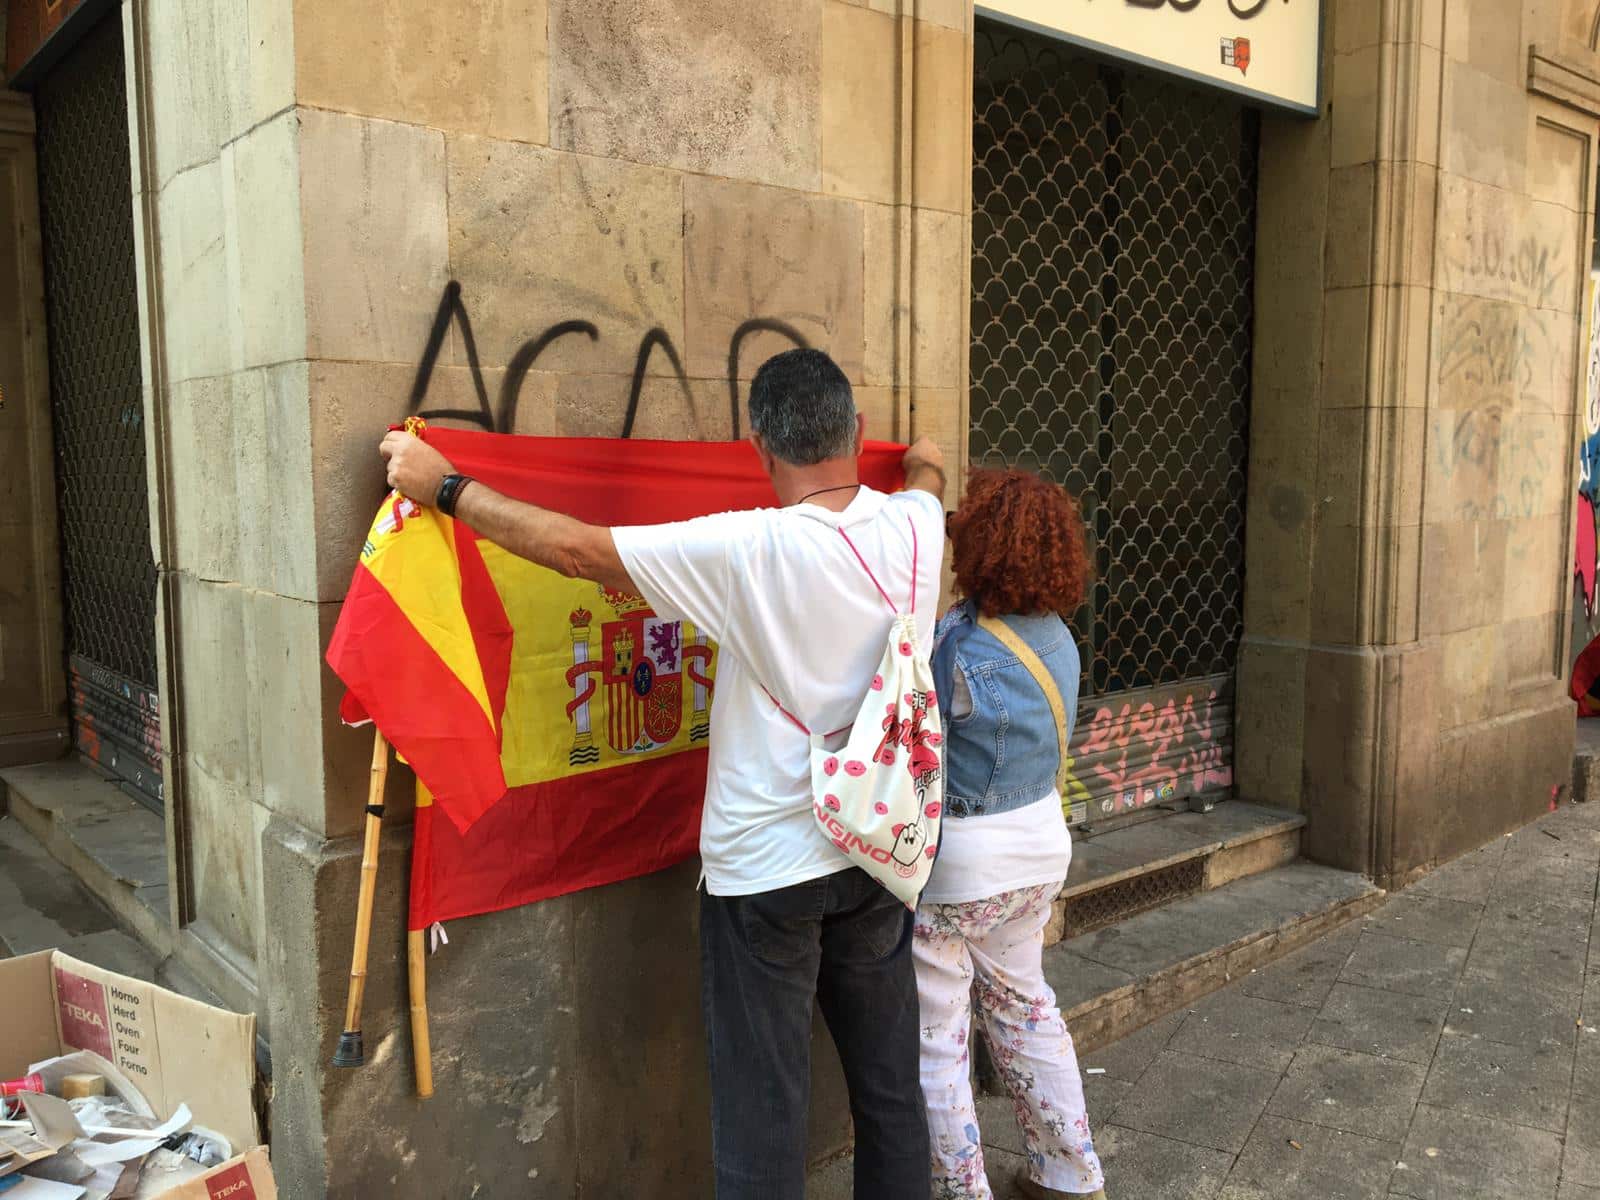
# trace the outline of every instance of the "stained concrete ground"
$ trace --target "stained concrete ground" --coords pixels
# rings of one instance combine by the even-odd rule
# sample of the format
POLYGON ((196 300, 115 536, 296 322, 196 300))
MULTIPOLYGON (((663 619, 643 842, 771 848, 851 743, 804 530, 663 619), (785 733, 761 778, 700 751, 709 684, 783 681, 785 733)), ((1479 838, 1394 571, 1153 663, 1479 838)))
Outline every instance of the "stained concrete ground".
MULTIPOLYGON (((1600 1200, 1600 921, 1595 904, 1600 855, 1600 803, 1570 805, 1431 874, 1369 915, 1084 1059, 1090 1116, 1112 1200, 1351 1200, 1399 1196, 1419 1200, 1600 1200)), ((989 1173, 997 1200, 1011 1200, 1022 1148, 1008 1100, 987 1097, 979 1107, 989 1173)), ((850 1195, 848 1158, 814 1176, 807 1200, 844 1200, 850 1195)))
POLYGON ((58 949, 79 959, 147 981, 156 981, 159 962, 140 942, 123 929, 67 869, 55 860, 15 819, 0 812, 0 957, 30 953, 39 950, 58 949))

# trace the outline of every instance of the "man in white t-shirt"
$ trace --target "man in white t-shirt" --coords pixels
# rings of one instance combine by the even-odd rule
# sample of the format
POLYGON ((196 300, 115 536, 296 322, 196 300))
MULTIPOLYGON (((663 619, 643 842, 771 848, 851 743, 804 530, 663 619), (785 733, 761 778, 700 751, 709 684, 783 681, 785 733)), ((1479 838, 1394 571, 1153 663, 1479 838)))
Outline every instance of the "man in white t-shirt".
POLYGON ((923 653, 932 641, 944 528, 942 458, 932 442, 922 438, 905 453, 906 491, 888 496, 857 482, 863 424, 844 373, 820 350, 792 350, 766 361, 752 382, 749 400, 751 438, 783 507, 717 515, 667 525, 608 529, 521 503, 454 473, 439 453, 406 433, 390 433, 382 444, 390 484, 415 501, 435 503, 502 547, 555 570, 643 596, 658 614, 687 620, 711 636, 719 650, 701 844, 705 887, 701 915, 703 990, 713 1102, 713 1144, 718 1200, 803 1200, 813 1002, 819 1004, 841 1055, 855 1126, 855 1194, 859 1200, 928 1200, 931 1190, 926 1116, 919 1080, 919 1030, 909 911, 831 844, 814 825, 808 738, 800 727, 834 731, 852 723, 870 686, 894 615, 874 577, 897 606, 915 611, 923 653))

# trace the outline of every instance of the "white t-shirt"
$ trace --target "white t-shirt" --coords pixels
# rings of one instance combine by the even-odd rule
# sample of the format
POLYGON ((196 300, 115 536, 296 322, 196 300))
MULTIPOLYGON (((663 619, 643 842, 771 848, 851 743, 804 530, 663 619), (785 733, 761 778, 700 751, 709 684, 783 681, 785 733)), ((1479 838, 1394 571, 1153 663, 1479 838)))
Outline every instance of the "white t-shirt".
POLYGON ((946 817, 941 826, 942 841, 921 903, 954 904, 986 899, 1016 889, 1064 881, 1070 864, 1072 845, 1059 793, 1053 790, 1049 795, 1024 807, 1001 813, 962 818, 946 817))
POLYGON ((908 491, 889 496, 863 486, 842 514, 811 504, 709 516, 681 523, 612 529, 618 553, 633 582, 658 614, 689 621, 718 644, 701 849, 707 888, 713 895, 743 895, 774 890, 844 870, 851 864, 818 830, 812 812, 809 738, 779 710, 764 688, 811 730, 832 731, 854 722, 884 650, 894 613, 851 549, 851 541, 896 606, 904 609, 911 600, 915 528, 916 584, 915 609, 921 652, 928 655, 937 606, 944 521, 942 505, 930 492, 908 491))

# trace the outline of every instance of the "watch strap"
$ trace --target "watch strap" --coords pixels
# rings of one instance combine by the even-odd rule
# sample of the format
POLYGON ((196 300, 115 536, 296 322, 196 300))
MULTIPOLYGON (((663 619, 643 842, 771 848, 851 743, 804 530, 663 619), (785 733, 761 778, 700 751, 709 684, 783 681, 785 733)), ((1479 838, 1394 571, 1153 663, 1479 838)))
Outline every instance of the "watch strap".
POLYGON ((434 506, 445 515, 454 516, 457 501, 461 492, 468 483, 472 482, 471 477, 460 474, 452 473, 444 477, 439 486, 435 499, 434 506))

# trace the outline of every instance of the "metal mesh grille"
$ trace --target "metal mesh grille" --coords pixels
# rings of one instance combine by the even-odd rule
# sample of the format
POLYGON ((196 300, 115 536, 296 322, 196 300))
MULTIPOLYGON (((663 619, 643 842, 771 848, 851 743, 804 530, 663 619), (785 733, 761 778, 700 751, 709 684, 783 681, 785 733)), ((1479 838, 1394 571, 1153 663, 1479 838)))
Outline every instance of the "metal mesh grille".
POLYGON ((1257 119, 1224 96, 1099 63, 1041 36, 980 20, 976 34, 970 456, 975 465, 1016 465, 1040 471, 1079 495, 1094 545, 1098 577, 1079 625, 1094 650, 1085 664, 1085 695, 1100 695, 1232 671, 1242 627, 1243 531, 1252 309, 1257 119))
POLYGON ((1068 899, 1064 906, 1063 938, 1075 937, 1200 891, 1204 882, 1205 857, 1195 857, 1164 868, 1142 874, 1068 899))
POLYGON ((156 574, 150 545, 134 249, 129 140, 120 18, 114 10, 43 80, 36 95, 38 162, 48 328, 51 403, 59 500, 67 642, 72 660, 78 743, 87 753, 126 775, 104 743, 111 738, 141 759, 148 759, 156 672, 155 619, 156 574))

